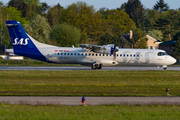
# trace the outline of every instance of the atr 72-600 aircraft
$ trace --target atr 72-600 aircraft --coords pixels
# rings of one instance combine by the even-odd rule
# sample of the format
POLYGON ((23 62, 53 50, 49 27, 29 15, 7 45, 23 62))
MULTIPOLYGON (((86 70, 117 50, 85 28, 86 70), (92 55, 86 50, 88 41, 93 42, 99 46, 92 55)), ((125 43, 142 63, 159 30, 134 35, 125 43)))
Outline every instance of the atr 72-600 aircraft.
POLYGON ((6 21, 10 36, 13 47, 13 49, 7 49, 6 51, 10 53, 13 53, 17 55, 23 56, 42 61, 63 64, 79 64, 87 66, 91 66, 92 69, 101 69, 101 68, 106 66, 121 65, 150 65, 163 66, 163 69, 167 69, 167 65, 170 65, 175 63, 176 61, 173 57, 169 56, 166 52, 162 50, 148 49, 122 49, 115 46, 117 45, 106 45, 102 46, 87 44, 82 44, 78 45, 82 48, 76 47, 59 47, 45 44, 38 42, 25 32, 21 25, 18 21, 6 21))

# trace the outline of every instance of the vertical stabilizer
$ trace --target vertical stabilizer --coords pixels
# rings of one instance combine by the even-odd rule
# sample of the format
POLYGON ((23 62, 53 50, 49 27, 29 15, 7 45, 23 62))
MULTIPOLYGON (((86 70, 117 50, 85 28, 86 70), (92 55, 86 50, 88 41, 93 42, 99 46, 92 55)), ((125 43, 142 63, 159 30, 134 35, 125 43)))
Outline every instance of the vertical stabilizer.
POLYGON ((27 34, 26 33, 21 25, 18 21, 14 21, 10 20, 11 21, 6 21, 6 24, 8 28, 9 33, 13 47, 14 53, 15 54, 27 57, 34 59, 43 60, 41 61, 46 61, 46 60, 45 56, 42 55, 40 51, 39 51, 37 47, 39 47, 35 45, 31 39, 35 40, 27 34))

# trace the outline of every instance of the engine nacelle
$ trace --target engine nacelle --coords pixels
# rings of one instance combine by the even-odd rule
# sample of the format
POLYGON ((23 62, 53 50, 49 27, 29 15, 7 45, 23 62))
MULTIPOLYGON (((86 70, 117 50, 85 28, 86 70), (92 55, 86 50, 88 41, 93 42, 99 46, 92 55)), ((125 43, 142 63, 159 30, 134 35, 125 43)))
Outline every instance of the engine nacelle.
POLYGON ((112 66, 117 65, 119 64, 115 61, 109 60, 102 60, 101 63, 104 67, 112 66))

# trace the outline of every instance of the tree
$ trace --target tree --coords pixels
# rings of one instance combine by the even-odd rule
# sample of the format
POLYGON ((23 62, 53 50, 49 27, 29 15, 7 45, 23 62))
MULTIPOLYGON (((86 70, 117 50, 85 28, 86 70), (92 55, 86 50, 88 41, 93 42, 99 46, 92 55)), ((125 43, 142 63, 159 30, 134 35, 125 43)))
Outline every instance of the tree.
POLYGON ((56 26, 55 26, 50 33, 50 36, 51 40, 56 41, 58 46, 67 47, 71 47, 73 45, 77 46, 80 43, 81 33, 79 29, 70 25, 66 24, 60 24, 56 26))
POLYGON ((102 19, 107 23, 103 25, 105 30, 105 33, 111 34, 117 39, 122 35, 128 32, 130 31, 128 30, 133 30, 137 29, 133 20, 129 18, 129 17, 126 12, 122 10, 120 11, 113 9, 115 10, 111 10, 107 9, 103 12, 102 10, 99 12, 103 14, 102 19))
POLYGON ((155 10, 159 12, 160 13, 165 12, 163 11, 168 11, 169 9, 169 8, 168 4, 163 1, 165 0, 159 0, 159 2, 158 2, 154 5, 153 10, 155 10))
POLYGON ((21 11, 23 17, 26 17, 26 12, 27 12, 29 8, 28 4, 25 3, 25 2, 17 0, 10 0, 8 4, 8 6, 14 7, 18 9, 20 11, 21 11))
POLYGON ((25 19, 27 18, 22 17, 22 15, 20 11, 18 10, 16 9, 18 8, 10 7, 5 7, 4 10, 4 16, 6 19, 7 20, 11 19, 14 20, 18 21, 23 24, 25 24, 29 22, 25 19))
POLYGON ((42 2, 41 4, 42 8, 42 12, 44 16, 45 15, 47 10, 51 7, 49 6, 48 5, 46 2, 42 2))
POLYGON ((116 38, 111 35, 107 33, 103 35, 102 35, 99 40, 99 44, 101 45, 114 44, 114 43, 116 40, 116 38))
POLYGON ((25 19, 27 18, 22 17, 22 15, 20 11, 13 7, 0 6, 0 44, 1 46, 6 44, 7 46, 11 46, 9 38, 9 35, 6 24, 6 22, 5 24, 6 20, 14 20, 18 21, 23 24, 25 24, 30 23, 25 19))
POLYGON ((50 7, 47 14, 47 18, 50 25, 50 26, 54 26, 59 24, 60 22, 61 15, 62 15, 63 8, 59 3, 53 7, 50 7))
POLYGON ((147 47, 147 42, 146 38, 141 38, 138 42, 136 46, 134 47, 141 49, 146 49, 147 47))
POLYGON ((67 23, 72 25, 75 26, 81 30, 81 43, 94 42, 96 42, 101 34, 103 30, 101 29, 105 26, 103 26, 101 17, 99 13, 96 13, 94 7, 92 6, 87 5, 85 2, 76 2, 78 3, 74 3, 67 7, 63 12, 62 16, 60 20, 63 23, 67 23))
POLYGON ((178 40, 180 37, 180 32, 176 33, 174 36, 174 40, 178 40))
POLYGON ((124 10, 125 12, 125 7, 127 3, 126 2, 124 3, 120 6, 121 7, 116 9, 118 10, 124 10))
POLYGON ((155 24, 156 24, 156 22, 160 17, 160 13, 156 11, 152 10, 147 10, 146 16, 145 19, 145 26, 147 31, 149 31, 153 29, 155 24))
POLYGON ((0 1, 0 7, 4 6, 3 5, 2 1, 1 3, 0 1))
POLYGON ((153 29, 150 31, 148 31, 148 35, 149 35, 158 40, 162 41, 163 39, 163 33, 159 30, 153 29))
POLYGON ((145 37, 146 35, 146 33, 138 29, 137 29, 133 32, 136 33, 130 41, 131 47, 134 48, 146 48, 147 46, 147 42, 145 37))
POLYGON ((48 23, 45 18, 39 15, 37 15, 30 23, 30 24, 25 25, 24 28, 28 34, 29 34, 34 38, 38 40, 40 42, 45 43, 49 43, 50 41, 49 36, 49 32, 50 34, 51 29, 48 23))
POLYGON ((162 31, 163 33, 164 41, 169 41, 173 39, 173 35, 174 35, 179 31, 179 27, 178 26, 180 17, 179 16, 178 12, 174 10, 171 10, 164 12, 161 14, 159 19, 157 21, 156 19, 156 24, 154 26, 155 29, 158 29, 162 31))
POLYGON ((0 14, 1 12, 0 17, 0 45, 2 45, 4 36, 5 36, 5 25, 3 24, 5 20, 4 21, 3 11, 4 13, 3 7, 3 3, 0 2, 0 14))
POLYGON ((8 6, 11 6, 16 8, 20 11, 22 12, 22 16, 27 18, 28 20, 32 20, 33 18, 34 17, 38 14, 42 14, 43 10, 42 12, 42 7, 39 1, 40 0, 10 0, 8 4, 8 6))
POLYGON ((178 61, 179 63, 180 61, 179 62, 180 58, 180 37, 178 35, 177 38, 178 36, 175 46, 175 50, 174 54, 176 58, 178 61))
POLYGON ((128 0, 128 1, 125 7, 125 11, 129 16, 132 20, 133 18, 133 20, 136 24, 136 26, 140 29, 142 29, 144 26, 144 21, 145 11, 142 4, 141 4, 140 0, 128 0))

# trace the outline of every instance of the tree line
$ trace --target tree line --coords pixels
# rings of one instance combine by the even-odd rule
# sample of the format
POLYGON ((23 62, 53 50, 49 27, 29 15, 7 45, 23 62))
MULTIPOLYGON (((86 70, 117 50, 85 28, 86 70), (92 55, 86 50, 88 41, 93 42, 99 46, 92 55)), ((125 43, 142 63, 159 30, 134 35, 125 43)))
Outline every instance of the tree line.
POLYGON ((165 0, 160 0, 155 3, 152 9, 146 9, 143 5, 140 0, 128 0, 124 3, 118 8, 110 9, 106 8, 102 8, 96 11, 94 7, 84 2, 73 3, 65 8, 58 3, 57 5, 51 6, 44 2, 40 2, 39 0, 10 0, 6 6, 0 1, 0 46, 6 45, 11 48, 10 40, 5 22, 7 20, 16 20, 20 22, 23 26, 26 32, 39 41, 45 43, 52 44, 58 46, 71 46, 73 45, 78 46, 78 44, 85 43, 104 45, 105 44, 113 44, 116 40, 119 46, 126 44, 130 45, 133 48, 146 48, 146 39, 143 37, 148 34, 157 39, 163 42, 174 40, 180 40, 180 9, 175 10, 169 8, 168 4, 163 1, 165 0), (136 34, 131 41, 126 42, 122 36, 131 30, 136 34))

